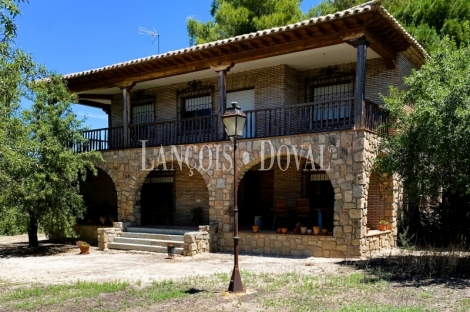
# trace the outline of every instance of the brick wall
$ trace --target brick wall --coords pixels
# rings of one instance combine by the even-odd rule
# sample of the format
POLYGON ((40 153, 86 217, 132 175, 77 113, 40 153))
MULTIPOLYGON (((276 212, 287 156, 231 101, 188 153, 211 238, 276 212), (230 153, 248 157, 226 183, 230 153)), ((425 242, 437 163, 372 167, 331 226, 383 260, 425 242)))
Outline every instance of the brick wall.
POLYGON ((393 206, 391 205, 393 202, 393 181, 391 178, 381 177, 376 173, 372 172, 369 178, 368 197, 368 203, 367 222, 368 226, 372 229, 378 229, 379 221, 384 220, 390 223, 394 222, 393 221, 393 206))

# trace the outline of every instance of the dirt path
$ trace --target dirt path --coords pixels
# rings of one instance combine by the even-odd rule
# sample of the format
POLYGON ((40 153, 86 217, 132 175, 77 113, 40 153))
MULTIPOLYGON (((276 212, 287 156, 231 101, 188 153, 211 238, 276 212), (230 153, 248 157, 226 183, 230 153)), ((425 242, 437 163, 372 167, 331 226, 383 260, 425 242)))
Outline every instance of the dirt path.
MULTIPOLYGON (((199 255, 195 257, 184 257, 180 256, 173 259, 167 259, 166 254, 122 251, 98 251, 96 247, 92 247, 90 255, 80 255, 77 247, 69 245, 56 245, 43 242, 39 249, 33 250, 27 247, 27 235, 12 237, 0 237, 0 280, 9 281, 16 284, 29 284, 33 283, 46 284, 69 283, 77 280, 96 281, 108 281, 117 280, 135 283, 139 281, 144 285, 154 280, 172 279, 198 275, 208 275, 221 272, 230 273, 233 267, 233 254, 215 253, 199 255)), ((255 272, 275 272, 280 273, 295 270, 304 273, 318 272, 323 273, 337 271, 340 265, 336 264, 344 259, 299 258, 281 258, 266 256, 258 256, 240 255, 240 269, 255 272)))

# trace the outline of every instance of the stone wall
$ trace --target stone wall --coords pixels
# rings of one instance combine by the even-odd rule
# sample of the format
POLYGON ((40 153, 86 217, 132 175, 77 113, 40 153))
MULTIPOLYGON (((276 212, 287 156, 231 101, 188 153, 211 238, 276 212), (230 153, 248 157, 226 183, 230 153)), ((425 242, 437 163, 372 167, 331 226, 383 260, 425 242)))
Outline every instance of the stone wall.
POLYGON ((312 235, 265 233, 260 233, 240 232, 240 251, 247 253, 261 254, 281 256, 314 257, 338 258, 357 257, 358 255, 353 245, 348 246, 339 244, 336 237, 325 235, 312 235))
POLYGON ((369 231, 369 234, 365 238, 365 244, 367 252, 363 253, 363 256, 377 256, 383 254, 384 251, 388 250, 396 245, 395 237, 391 231, 385 231, 383 232, 375 230, 377 231, 369 231))
POLYGON ((183 256, 194 256, 201 253, 211 252, 211 230, 210 226, 200 226, 199 231, 195 232, 186 232, 184 235, 184 239, 183 256))

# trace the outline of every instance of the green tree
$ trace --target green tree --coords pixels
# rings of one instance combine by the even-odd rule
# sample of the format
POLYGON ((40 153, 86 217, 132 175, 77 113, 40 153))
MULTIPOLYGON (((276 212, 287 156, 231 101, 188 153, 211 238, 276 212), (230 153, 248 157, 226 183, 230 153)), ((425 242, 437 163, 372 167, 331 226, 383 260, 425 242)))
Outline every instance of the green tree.
POLYGON ((204 43, 269 28, 280 26, 299 21, 302 17, 302 13, 300 9, 300 0, 213 0, 210 10, 213 20, 202 22, 190 17, 187 19, 187 27, 191 45, 204 43))
MULTIPOLYGON (((403 0, 383 0, 382 4, 407 30, 414 37, 429 51, 439 46, 439 41, 447 35, 454 38, 458 46, 463 41, 464 35, 464 22, 470 20, 470 1, 466 0, 456 0, 452 1, 444 0, 417 0, 413 1, 403 0)), ((324 0, 319 4, 311 8, 304 17, 308 18, 332 13, 346 9, 360 4, 364 2, 363 0, 324 0)))
POLYGON ((101 158, 100 153, 92 152, 77 154, 72 151, 73 144, 85 142, 81 132, 83 128, 82 123, 71 110, 71 103, 75 102, 75 96, 69 93, 61 77, 48 72, 42 67, 37 65, 31 57, 20 50, 12 48, 11 43, 17 33, 13 18, 19 14, 18 4, 25 1, 0 0, 0 28, 3 38, 0 44, 0 203, 1 215, 11 215, 12 211, 16 212, 18 222, 24 222, 28 229, 29 243, 33 248, 38 246, 37 232, 39 224, 48 233, 59 230, 69 236, 73 236, 73 226, 77 218, 81 217, 85 209, 83 201, 78 192, 78 180, 86 177, 86 170, 95 171, 92 160, 101 158), (33 103, 30 109, 20 109, 21 99, 28 99, 33 103))
POLYGON ((458 196, 470 195, 470 75, 470 27, 466 22, 459 49, 456 41, 445 37, 440 43, 438 48, 433 52, 419 71, 414 71, 411 76, 405 79, 406 92, 391 88, 391 95, 385 98, 385 104, 395 122, 391 125, 396 131, 396 135, 383 137, 379 145, 379 152, 384 156, 377 158, 376 167, 386 173, 398 175, 407 187, 414 187, 411 192, 420 197, 422 202, 427 200, 429 204, 436 204, 432 201, 444 194, 444 200, 458 196))

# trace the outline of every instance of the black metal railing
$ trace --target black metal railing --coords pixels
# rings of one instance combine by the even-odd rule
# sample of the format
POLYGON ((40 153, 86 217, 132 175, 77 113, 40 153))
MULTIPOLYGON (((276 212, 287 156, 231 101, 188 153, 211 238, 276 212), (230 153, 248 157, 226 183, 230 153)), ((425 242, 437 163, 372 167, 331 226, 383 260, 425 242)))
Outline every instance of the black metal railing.
POLYGON ((381 134, 388 134, 388 130, 389 130, 387 126, 389 122, 389 112, 380 106, 366 99, 365 104, 365 128, 372 131, 377 132, 381 134))
MULTIPOLYGON (((334 100, 283 106, 283 107, 246 111, 247 120, 243 138, 260 138, 350 129, 354 129, 354 111, 355 101, 353 97, 334 100)), ((142 140, 147 140, 146 146, 173 145, 221 141, 218 131, 219 116, 215 115, 206 116, 136 125, 129 126, 127 136, 127 143, 124 139, 124 127, 118 127, 84 131, 83 135, 89 141, 85 144, 79 145, 75 144, 74 149, 78 152, 90 150, 101 150, 131 148, 138 148, 142 146, 142 140)), ((370 101, 366 101, 365 110, 366 119, 364 124, 366 129, 383 133, 387 133, 388 129, 379 126, 388 122, 389 116, 388 112, 376 104, 370 101)))
POLYGON ((354 126, 352 115, 354 104, 354 98, 345 98, 337 100, 326 101, 285 106, 277 108, 246 111, 247 117, 246 128, 244 137, 249 138, 259 138, 276 136, 289 135, 337 130, 350 129, 354 126))

